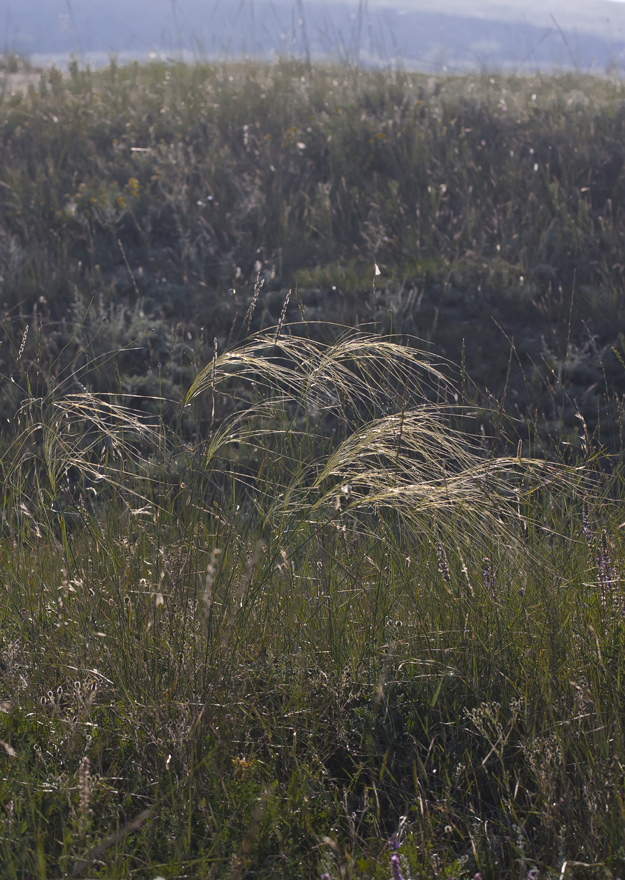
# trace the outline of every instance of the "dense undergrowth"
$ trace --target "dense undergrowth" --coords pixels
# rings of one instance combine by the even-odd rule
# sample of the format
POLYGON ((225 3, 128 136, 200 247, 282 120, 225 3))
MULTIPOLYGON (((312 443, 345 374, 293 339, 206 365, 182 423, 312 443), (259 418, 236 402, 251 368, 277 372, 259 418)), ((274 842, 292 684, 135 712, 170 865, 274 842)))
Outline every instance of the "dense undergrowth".
POLYGON ((285 323, 218 353, 197 373, 181 408, 166 419, 141 412, 124 393, 98 395, 85 390, 89 372, 29 361, 24 341, 4 382, 21 387, 23 398, 2 440, 3 502, 0 568, 4 598, 0 614, 3 766, 0 850, 4 876, 153 876, 156 870, 168 876, 385 876, 390 855, 384 840, 398 833, 406 872, 430 877, 524 875, 529 866, 558 872, 565 860, 622 870, 622 669, 623 611, 620 471, 589 444, 586 460, 572 464, 517 454, 497 456, 483 436, 469 433, 474 415, 432 360, 411 346, 352 331, 329 346, 298 335, 285 323), (57 373, 53 389, 39 397, 28 390, 46 370, 57 373))
POLYGON ((3 877, 389 877, 395 834, 404 876, 433 878, 501 877, 614 876, 625 870, 623 696, 622 348, 617 334, 622 280, 615 257, 621 242, 620 85, 576 78, 435 80, 420 76, 281 66, 153 67, 43 75, 39 90, 5 100, 1 109, 4 308, 0 554, 0 863, 3 877), (520 331, 498 348, 483 323, 491 311, 520 331), (410 332, 465 353, 458 369, 410 332), (482 360, 492 376, 490 395, 468 378, 482 360), (540 363, 532 339, 538 328, 545 338, 540 363))
MULTIPOLYGON (((0 110, 0 268, 4 314, 19 339, 26 324, 46 323, 61 347, 95 296, 88 322, 99 353, 145 336, 139 351, 119 364, 124 391, 179 396, 190 380, 194 355, 202 361, 216 336, 221 347, 238 336, 258 272, 265 281, 253 329, 277 323, 287 289, 297 286, 308 318, 419 337, 458 364, 463 358, 469 373, 513 414, 542 424, 544 435, 560 434, 577 446, 576 411, 610 443, 614 414, 607 402, 624 393, 623 372, 613 349, 623 356, 622 326, 624 221, 623 86, 620 81, 573 75, 435 77, 400 71, 369 71, 282 61, 270 67, 252 62, 226 65, 139 64, 90 73, 74 66, 69 77, 49 70, 22 92, 2 91, 0 110), (374 260, 382 270, 372 297, 371 278, 374 260), (174 370, 158 373, 175 349, 174 370)), ((287 319, 299 318, 298 303, 292 296, 287 319)), ((97 390, 115 390, 109 373, 108 388, 102 376, 97 390)))

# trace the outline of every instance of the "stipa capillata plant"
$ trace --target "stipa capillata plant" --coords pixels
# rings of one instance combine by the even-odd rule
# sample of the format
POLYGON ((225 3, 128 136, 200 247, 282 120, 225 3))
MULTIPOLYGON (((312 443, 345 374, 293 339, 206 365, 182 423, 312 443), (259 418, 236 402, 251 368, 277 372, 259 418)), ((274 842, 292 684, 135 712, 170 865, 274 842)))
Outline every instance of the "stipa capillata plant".
MULTIPOLYGON (((75 652, 73 632, 86 632, 84 665, 93 670, 104 664, 110 681, 123 681, 122 709, 129 729, 137 727, 135 705, 156 706, 172 734, 164 741, 157 723, 155 766, 171 776, 187 757, 187 738, 201 754, 206 735, 201 716, 178 718, 182 707, 212 704, 238 751, 214 728, 229 766, 241 754, 241 743, 256 742, 257 731, 247 715, 248 702, 274 733, 292 711, 270 698, 276 681, 279 692, 297 703, 297 730, 317 730, 317 718, 351 718, 345 738, 357 761, 371 762, 377 785, 380 778, 374 736, 398 742, 392 724, 412 722, 410 707, 420 700, 426 715, 458 718, 458 704, 450 695, 475 659, 488 651, 495 618, 509 613, 493 594, 492 572, 502 570, 493 537, 515 562, 525 552, 517 512, 522 504, 536 517, 526 499, 584 489, 584 472, 538 459, 495 457, 462 431, 464 410, 455 400, 443 367, 417 351, 384 338, 350 332, 330 345, 290 335, 286 323, 276 341, 275 329, 254 336, 232 349, 218 347, 185 398, 197 420, 197 440, 187 452, 184 479, 173 470, 175 438, 157 419, 143 419, 111 396, 60 388, 48 400, 22 402, 19 438, 2 459, 15 491, 28 503, 32 486, 49 491, 41 464, 47 453, 58 494, 65 491, 68 474, 87 496, 100 484, 123 499, 141 501, 141 516, 127 529, 113 516, 118 542, 102 558, 97 591, 91 561, 84 564, 79 603, 65 587, 53 617, 42 607, 46 624, 68 634, 66 651, 75 652), (157 465, 173 471, 161 485, 177 490, 145 504, 157 465), (338 711, 324 701, 333 687, 341 697, 353 688, 359 705, 342 704, 338 711), (318 666, 330 683, 313 692, 306 682, 318 666), (461 653, 455 645, 458 607, 467 637, 461 653), (454 576, 460 564, 468 585, 457 603, 454 576), (434 589, 427 585, 427 567, 406 562, 407 556, 430 563, 434 589), (487 566, 491 593, 476 588, 487 566), (450 602, 429 600, 442 586, 450 602), (173 533, 181 552, 164 551, 173 533), (405 688, 408 698, 391 712, 393 702, 405 688), (368 646, 371 635, 383 631, 383 642, 368 646), (405 670, 417 666, 424 673, 408 677, 405 670), (172 534, 161 524, 169 511, 172 534), (101 640, 116 648, 101 654, 101 640), (400 578, 409 564, 405 591, 400 578)), ((523 753, 516 748, 518 709, 500 694, 498 681, 479 681, 488 697, 478 715, 463 716, 454 733, 469 750, 453 757, 453 765, 465 764, 473 798, 479 790, 472 776, 523 753)), ((263 750, 253 765, 261 775, 279 761, 286 776, 301 758, 295 729, 289 726, 288 747, 278 758, 263 750)), ((438 795, 439 772, 416 780, 424 811, 455 794, 460 782, 438 795)), ((388 800, 413 797, 402 754, 392 771, 401 781, 401 792, 385 780, 388 800)), ((106 522, 90 538, 88 510, 76 529, 92 557, 104 541, 106 522)), ((383 870, 408 876, 408 859, 393 850, 383 870)), ((100 806, 83 796, 82 805, 90 836, 100 806)), ((334 760, 335 728, 326 719, 328 762, 334 760)), ((53 720, 59 716, 59 698, 45 704, 53 720)), ((92 709, 87 699, 75 724, 77 730, 92 709)), ((253 821, 269 824, 274 806, 268 801, 267 812, 253 821)), ((58 669, 58 656, 50 654, 48 669, 58 669)), ((516 676, 516 655, 505 668, 516 676)), ((252 852, 254 834, 247 833, 245 846, 252 852)))
POLYGON ((85 392, 55 395, 53 399, 27 399, 19 409, 16 420, 20 429, 2 456, 6 488, 11 491, 14 499, 42 498, 50 512, 62 510, 66 503, 62 496, 74 498, 76 489, 83 499, 99 495, 111 489, 139 501, 145 496, 139 484, 149 481, 149 451, 165 450, 164 435, 156 421, 144 418, 129 406, 120 404, 109 395, 95 395, 85 392))
MULTIPOLYGON (((166 459, 171 449, 161 419, 142 413, 140 402, 134 395, 122 393, 116 358, 122 350, 107 352, 90 360, 85 350, 89 342, 75 342, 79 353, 69 360, 67 351, 44 357, 43 330, 38 326, 36 341, 26 326, 14 358, 14 369, 4 389, 5 405, 12 409, 12 431, 4 434, 0 448, 0 466, 4 487, 4 502, 7 515, 28 519, 35 534, 57 516, 81 518, 96 499, 109 500, 113 497, 124 497, 127 503, 139 507, 150 493, 148 486, 153 482, 152 461, 166 459), (112 364, 115 368, 119 387, 117 393, 91 391, 89 378, 112 364), (36 355, 29 351, 36 344, 38 351, 36 355)), ((86 315, 74 329, 75 339, 85 330, 86 315)))
MULTIPOLYGON (((239 346, 220 354, 198 374, 185 399, 189 406, 207 394, 220 396, 224 410, 230 410, 204 447, 207 460, 232 443, 242 443, 280 459, 282 485, 265 485, 264 491, 273 497, 273 515, 307 509, 316 517, 378 513, 387 509, 412 528, 428 534, 435 518, 442 538, 452 529, 474 547, 486 536, 498 536, 511 547, 521 545, 513 524, 519 504, 542 488, 575 487, 584 478, 581 470, 538 459, 487 455, 462 429, 463 408, 455 402, 453 386, 444 373, 445 363, 436 363, 419 350, 382 337, 347 332, 330 345, 272 330, 256 334, 239 346)), ((492 592, 494 575, 489 561, 484 578, 487 589, 492 592)), ((446 580, 449 565, 438 553, 441 573, 446 580)), ((262 480, 255 483, 263 491, 262 480)))

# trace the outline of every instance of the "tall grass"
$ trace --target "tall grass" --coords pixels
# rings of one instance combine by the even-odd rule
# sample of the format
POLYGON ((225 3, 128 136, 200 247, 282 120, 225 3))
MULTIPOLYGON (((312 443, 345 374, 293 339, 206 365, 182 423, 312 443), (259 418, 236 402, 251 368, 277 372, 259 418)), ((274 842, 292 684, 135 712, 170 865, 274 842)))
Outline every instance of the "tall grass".
MULTIPOLYGON (((2 659, 4 750, 2 860, 6 877, 91 873, 118 876, 253 874, 383 876, 389 869, 383 838, 400 831, 405 871, 440 875, 517 870, 520 863, 560 870, 564 859, 618 868, 621 858, 620 689, 623 602, 618 513, 619 480, 607 484, 591 465, 573 468, 523 456, 499 458, 461 429, 465 408, 431 357, 385 338, 348 332, 329 345, 296 336, 287 325, 256 334, 214 357, 197 372, 177 421, 140 418, 130 400, 57 386, 43 399, 26 394, 16 413, 16 433, 4 449, 2 659), (197 426, 195 440, 176 426, 184 416, 197 426)), ((24 374, 28 339, 15 356, 14 383, 24 374)))
POLYGON ((623 571, 621 342, 593 322, 619 316, 620 171, 598 171, 617 155, 620 85, 582 79, 483 80, 447 79, 282 65, 156 66, 43 75, 40 88, 2 105, 3 295, 0 574, 0 863, 6 878, 69 876, 134 877, 454 877, 615 876, 623 870, 623 571), (491 345, 485 322, 497 291, 504 348, 491 345), (458 369, 430 343, 463 338, 458 369), (497 376, 484 391, 469 378, 481 358, 497 376))

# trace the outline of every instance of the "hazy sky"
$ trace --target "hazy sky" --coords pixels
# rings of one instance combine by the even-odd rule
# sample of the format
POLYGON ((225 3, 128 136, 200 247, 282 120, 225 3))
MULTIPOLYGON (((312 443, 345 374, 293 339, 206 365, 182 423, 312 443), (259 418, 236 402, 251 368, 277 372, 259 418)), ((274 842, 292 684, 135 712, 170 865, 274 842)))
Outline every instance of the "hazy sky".
POLYGON ((143 53, 154 51, 205 50, 207 54, 257 54, 261 52, 297 52, 309 39, 314 53, 331 52, 332 48, 364 53, 362 59, 387 61, 396 57, 420 59, 431 65, 466 65, 471 61, 481 67, 506 63, 539 64, 548 69, 551 64, 573 64, 583 70, 616 62, 625 71, 625 0, 105 0, 0 0, 0 44, 33 58, 76 55, 84 59, 99 54, 105 64, 110 52, 143 53), (365 14, 361 28, 358 13, 359 6, 365 14))

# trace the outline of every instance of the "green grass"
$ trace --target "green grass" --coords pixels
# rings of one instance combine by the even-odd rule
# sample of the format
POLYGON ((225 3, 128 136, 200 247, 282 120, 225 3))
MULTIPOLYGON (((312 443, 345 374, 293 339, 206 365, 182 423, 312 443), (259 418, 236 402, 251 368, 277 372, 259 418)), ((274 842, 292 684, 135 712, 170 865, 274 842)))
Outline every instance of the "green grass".
POLYGON ((0 573, 0 862, 3 878, 84 877, 389 878, 392 835, 398 835, 402 874, 431 880, 539 876, 615 877, 625 870, 623 651, 624 626, 621 306, 620 83, 570 77, 429 79, 420 75, 281 65, 151 66, 43 75, 40 87, 0 107, 3 293, 0 573))
MULTIPOLYGON (((186 430, 127 409, 130 401, 57 386, 46 398, 25 397, 3 455, 4 498, 1 566, 5 600, 1 611, 3 712, 2 843, 5 876, 46 876, 83 868, 102 876, 256 876, 315 876, 323 871, 375 877, 385 872, 384 840, 401 827, 405 857, 416 874, 518 871, 519 860, 558 870, 564 858, 618 868, 622 859, 621 695, 623 608, 619 472, 602 477, 598 461, 574 467, 538 459, 495 456, 461 427, 467 411, 433 363, 413 348, 353 332, 329 346, 291 335, 286 324, 217 355, 197 376, 188 393, 186 430), (120 834, 139 815, 142 823, 120 834)), ((28 380, 23 357, 15 362, 14 381, 28 380)))
MULTIPOLYGON (((506 388, 509 410, 574 442, 576 408, 593 431, 615 421, 605 399, 624 392, 623 371, 612 349, 624 354, 622 335, 623 155, 622 82, 576 75, 432 77, 411 72, 366 71, 282 61, 270 66, 256 64, 115 66, 93 73, 73 67, 68 78, 50 70, 24 93, 4 94, 0 108, 0 265, 4 319, 19 339, 26 324, 53 323, 59 345, 68 342, 68 315, 82 320, 95 292, 89 320, 95 354, 126 344, 151 328, 140 355, 127 355, 120 367, 124 390, 180 396, 191 380, 193 356, 203 362, 216 335, 221 348, 238 335, 258 269, 266 281, 253 329, 277 323, 287 289, 298 284, 308 318, 421 338, 457 364, 464 357, 469 374, 499 400, 506 388), (177 347, 176 369, 155 375, 177 347), (373 298, 370 287, 374 260, 382 270, 373 298), (508 368, 511 338, 517 351, 508 368)), ((114 383, 100 375, 98 390, 113 390, 114 383)), ((287 318, 296 320, 299 308, 293 296, 287 318)))

